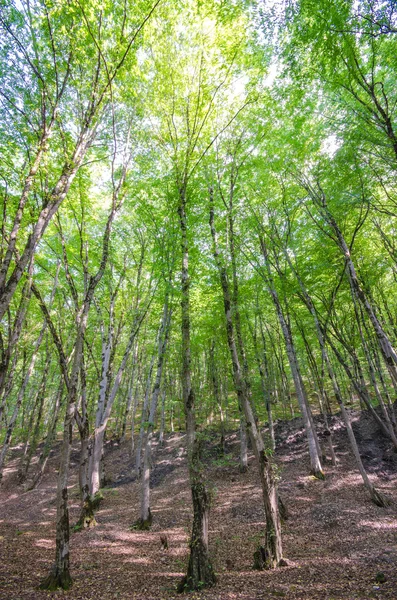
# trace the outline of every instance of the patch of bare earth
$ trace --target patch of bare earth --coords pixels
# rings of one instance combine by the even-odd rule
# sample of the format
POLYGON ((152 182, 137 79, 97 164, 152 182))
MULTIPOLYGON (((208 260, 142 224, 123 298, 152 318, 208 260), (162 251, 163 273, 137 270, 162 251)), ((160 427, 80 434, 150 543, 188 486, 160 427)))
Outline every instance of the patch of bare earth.
MULTIPOLYGON (((10 461, 0 493, 0 600, 38 600, 50 597, 79 600, 137 599, 154 600, 180 598, 224 600, 286 598, 294 600, 397 598, 397 557, 396 474, 391 470, 376 477, 377 487, 395 501, 389 508, 379 509, 368 498, 347 449, 344 431, 336 434, 338 461, 338 467, 327 466, 326 481, 318 481, 308 476, 309 465, 303 439, 289 440, 286 432, 277 459, 280 475, 280 491, 291 515, 283 527, 284 554, 290 565, 273 571, 261 572, 252 570, 252 555, 261 538, 264 522, 260 489, 253 459, 247 473, 239 474, 235 436, 229 438, 227 459, 216 459, 215 452, 208 452, 206 466, 214 496, 210 522, 210 548, 218 579, 217 587, 185 596, 176 594, 175 588, 185 569, 191 520, 191 507, 183 434, 168 435, 164 449, 156 449, 151 502, 154 520, 151 532, 134 531, 129 527, 139 516, 140 489, 131 472, 128 444, 108 450, 106 466, 114 482, 104 491, 105 498, 97 514, 98 526, 93 530, 71 534, 71 561, 74 584, 70 591, 51 593, 39 591, 37 586, 50 569, 53 561, 55 531, 56 455, 51 459, 49 469, 38 490, 26 492, 16 486, 15 472, 17 456, 10 461), (167 552, 161 549, 160 534, 167 534, 169 546, 167 552), (382 584, 375 581, 377 572, 383 572, 387 580, 382 584)), ((76 451, 74 454, 70 491, 70 515, 72 524, 77 520, 79 512, 76 451)))

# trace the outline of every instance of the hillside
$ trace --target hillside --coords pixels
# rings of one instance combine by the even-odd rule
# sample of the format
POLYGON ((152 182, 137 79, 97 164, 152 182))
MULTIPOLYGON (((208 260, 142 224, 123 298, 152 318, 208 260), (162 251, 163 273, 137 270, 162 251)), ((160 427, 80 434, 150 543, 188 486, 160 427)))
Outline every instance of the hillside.
MULTIPOLYGON (((177 595, 175 588, 185 569, 191 512, 184 445, 186 437, 181 433, 168 434, 164 448, 155 448, 152 491, 153 528, 148 532, 133 531, 130 526, 139 515, 139 485, 130 472, 129 444, 107 444, 106 470, 112 481, 104 491, 104 500, 97 514, 98 525, 94 530, 71 533, 71 564, 74 586, 69 592, 40 592, 36 587, 52 565, 55 545, 55 507, 57 452, 53 452, 48 470, 38 490, 25 493, 16 485, 15 467, 19 449, 14 449, 0 493, 0 599, 5 600, 38 600, 50 597, 74 600, 123 599, 155 600, 175 598, 241 600, 284 598, 291 600, 396 598, 397 522, 395 503, 384 510, 372 504, 367 496, 348 451, 347 438, 338 418, 334 416, 333 423, 338 463, 335 468, 328 464, 325 482, 308 476, 309 463, 298 420, 276 426, 279 448, 276 456, 280 474, 280 491, 290 516, 283 526, 283 543, 288 566, 272 571, 259 572, 252 569, 252 556, 264 527, 261 493, 252 456, 247 474, 238 472, 238 437, 232 433, 226 437, 226 458, 216 456, 215 433, 207 443, 204 455, 208 476, 213 486, 214 499, 210 517, 210 549, 218 580, 216 588, 187 595, 177 595), (169 549, 162 551, 159 534, 167 534, 169 549), (379 571, 387 578, 383 584, 375 581, 379 571)), ((364 412, 355 427, 368 472, 376 479, 378 488, 395 500, 397 479, 397 455, 392 454, 364 412)), ((71 523, 75 522, 79 512, 77 476, 78 445, 74 443, 72 457, 71 500, 71 523)))

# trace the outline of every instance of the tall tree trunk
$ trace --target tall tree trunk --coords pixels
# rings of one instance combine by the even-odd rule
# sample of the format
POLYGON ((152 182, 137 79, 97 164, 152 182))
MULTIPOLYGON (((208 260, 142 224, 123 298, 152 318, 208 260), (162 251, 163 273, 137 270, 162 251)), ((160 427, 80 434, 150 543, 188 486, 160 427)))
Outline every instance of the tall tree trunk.
MULTIPOLYGON (((13 388, 15 373, 19 355, 18 348, 14 349, 11 365, 7 374, 7 377, 4 382, 4 386, 0 402, 0 432, 2 428, 3 422, 3 419, 6 424, 6 417, 5 415, 6 411, 7 401, 13 388)), ((22 373, 26 372, 25 371, 25 356, 24 356, 22 369, 22 373)))
POLYGON ((108 259, 110 238, 113 222, 120 205, 117 200, 125 173, 124 171, 118 187, 113 190, 112 205, 106 224, 102 240, 102 252, 99 267, 95 274, 89 277, 88 283, 80 309, 76 311, 76 334, 71 372, 69 377, 67 361, 61 341, 55 328, 48 310, 38 290, 32 287, 32 290, 38 299, 58 352, 60 365, 67 390, 67 404, 65 416, 57 489, 57 517, 55 562, 49 574, 40 585, 41 589, 52 590, 59 588, 68 589, 72 583, 69 560, 69 525, 68 492, 69 468, 73 429, 73 423, 76 413, 79 379, 83 358, 83 344, 88 321, 88 316, 96 289, 103 276, 108 259))
POLYGON ((40 432, 46 390, 48 374, 50 363, 50 355, 47 347, 47 354, 46 363, 44 367, 42 379, 38 392, 38 412, 34 429, 27 450, 22 459, 18 473, 18 480, 20 484, 23 484, 26 480, 31 460, 37 448, 40 432))
POLYGON ((324 475, 321 463, 320 454, 318 448, 318 444, 312 423, 311 414, 300 372, 298 360, 289 324, 284 314, 278 294, 276 290, 270 268, 267 248, 264 240, 262 237, 260 240, 264 259, 266 272, 265 279, 275 307, 284 338, 289 362, 299 405, 308 442, 310 460, 312 473, 316 478, 324 479, 324 475))
POLYGON ((224 416, 222 404, 222 399, 220 391, 218 372, 217 371, 215 357, 215 340, 212 340, 210 348, 209 361, 209 366, 211 379, 215 405, 218 409, 220 413, 220 427, 221 431, 220 448, 220 453, 223 455, 225 452, 225 437, 224 416))
POLYGON ((146 435, 144 453, 144 461, 141 479, 141 515, 137 525, 141 529, 146 529, 150 528, 152 521, 152 515, 150 509, 150 477, 152 465, 152 445, 154 430, 154 423, 156 415, 161 383, 162 374, 169 333, 171 314, 171 309, 168 302, 168 291, 167 291, 158 341, 158 353, 156 375, 153 388, 152 393, 148 424, 146 435))
POLYGON ((247 425, 244 414, 243 408, 239 403, 240 421, 239 427, 240 441, 240 461, 239 468, 241 473, 247 472, 248 467, 248 450, 247 429, 247 425))
POLYGON ((89 468, 92 449, 92 440, 90 436, 90 431, 88 415, 87 396, 86 370, 84 356, 84 350, 81 357, 80 380, 80 410, 76 407, 75 419, 79 430, 80 440, 79 480, 79 485, 82 502, 82 509, 76 527, 85 529, 95 527, 96 523, 94 512, 95 504, 90 492, 90 487, 89 468))
MULTIPOLYGON (((262 363, 259 352, 257 341, 256 324, 254 329, 250 326, 252 338, 253 339, 255 356, 258 368, 258 371, 260 376, 262 392, 268 416, 268 423, 271 449, 275 451, 275 437, 273 419, 270 398, 270 392, 269 388, 270 378, 266 354, 266 346, 263 347, 263 363, 262 363)), ((262 329, 263 338, 262 336, 263 342, 265 342, 264 333, 262 329)))
POLYGON ((149 410, 149 402, 151 386, 152 376, 155 360, 155 354, 153 353, 149 367, 146 383, 145 393, 142 410, 140 427, 137 447, 136 452, 135 469, 138 479, 141 475, 142 451, 145 428, 145 423, 147 422, 149 410))
POLYGON ((308 184, 307 188, 313 200, 318 207, 322 215, 335 234, 337 244, 344 257, 346 272, 348 279, 352 296, 359 302, 367 314, 374 330, 379 347, 391 377, 397 386, 397 353, 390 341, 378 318, 374 307, 369 297, 365 292, 359 280, 351 254, 350 249, 335 219, 327 206, 326 199, 321 189, 317 191, 308 184))
POLYGON ((341 391, 331 362, 328 353, 325 341, 327 337, 326 330, 321 324, 314 304, 309 294, 303 281, 288 256, 288 261, 298 281, 302 294, 302 298, 310 313, 312 315, 319 344, 321 350, 322 358, 331 381, 335 397, 340 408, 343 420, 345 424, 351 449, 355 459, 365 487, 368 491, 373 502, 380 506, 386 506, 389 502, 375 488, 370 481, 363 465, 355 436, 353 431, 348 413, 344 404, 341 391))
POLYGON ((332 341, 328 335, 327 337, 328 343, 352 384, 353 387, 360 399, 364 404, 387 437, 390 438, 395 448, 397 448, 397 441, 396 436, 392 433, 387 425, 378 414, 372 405, 365 385, 360 363, 354 349, 350 350, 354 353, 352 355, 360 374, 359 381, 355 377, 341 353, 332 341))
MULTIPOLYGON (((330 454, 332 465, 336 466, 337 461, 336 456, 334 451, 332 433, 329 427, 328 416, 325 407, 326 401, 325 403, 324 377, 319 375, 315 359, 312 353, 309 342, 304 331, 304 326, 299 324, 296 319, 306 350, 306 354, 313 373, 314 383, 314 389, 317 396, 321 413, 324 421, 325 429, 325 434, 330 454)), ((323 354, 321 359, 324 359, 323 354)))
MULTIPOLYGON (((6 456, 10 445, 14 428, 25 393, 33 372, 37 358, 39 349, 43 339, 46 327, 44 323, 41 330, 38 338, 35 343, 32 356, 27 371, 25 375, 16 400, 13 413, 8 424, 4 442, 0 455, 0 483, 1 483, 6 456)), ((28 290, 25 285, 25 291, 30 295, 30 284, 27 283, 29 286, 28 290)))
POLYGON ((189 475, 193 505, 193 523, 190 541, 190 556, 186 575, 180 583, 179 588, 181 592, 187 590, 196 590, 214 585, 216 580, 209 556, 208 547, 208 527, 210 503, 210 497, 205 484, 203 471, 200 459, 200 444, 196 441, 195 406, 195 396, 191 380, 191 353, 190 330, 190 291, 187 216, 186 211, 186 182, 183 182, 179 190, 179 205, 178 209, 180 222, 182 257, 181 282, 182 378, 182 387, 184 411, 185 415, 189 475))
POLYGON ((232 363, 234 383, 239 401, 242 407, 250 436, 252 447, 256 457, 262 489, 266 521, 265 544, 258 549, 255 559, 258 567, 273 568, 277 566, 282 558, 281 526, 278 508, 278 497, 276 484, 271 463, 268 456, 260 433, 257 428, 247 388, 244 379, 239 360, 239 356, 235 339, 234 326, 232 316, 232 303, 229 284, 226 269, 223 264, 217 242, 217 236, 214 223, 214 212, 213 191, 210 189, 210 225, 213 242, 213 253, 218 270, 223 294, 227 339, 232 363))
POLYGON ((50 222, 68 193, 71 185, 91 143, 94 135, 93 130, 90 130, 89 124, 86 124, 81 131, 75 146, 71 155, 64 165, 58 180, 50 194, 39 215, 27 240, 24 248, 7 280, 0 289, 0 320, 2 319, 10 304, 16 290, 19 282, 27 266, 33 259, 37 246, 50 222))
POLYGON ((69 525, 68 492, 69 468, 73 429, 78 391, 78 384, 84 335, 86 329, 89 309, 89 303, 85 303, 81 312, 77 317, 77 336, 74 351, 72 370, 70 377, 64 372, 65 382, 68 392, 60 460, 57 489, 57 504, 56 543, 55 562, 49 574, 40 585, 41 589, 50 590, 55 590, 59 587, 66 590, 72 586, 72 579, 70 574, 69 543, 70 532, 69 525))
POLYGON ((133 353, 133 361, 130 379, 129 379, 127 391, 127 399, 122 421, 122 428, 120 442, 122 443, 125 441, 126 435, 128 417, 131 411, 132 403, 133 405, 134 392, 135 378, 137 366, 138 354, 138 343, 133 353))
MULTIPOLYGON (((343 401, 341 391, 325 345, 326 333, 319 322, 316 313, 316 324, 317 334, 329 375, 334 391, 335 397, 341 410, 342 417, 345 424, 352 452, 354 456, 365 487, 368 491, 373 502, 379 506, 388 506, 388 500, 381 494, 377 491, 370 481, 363 465, 358 446, 351 424, 349 416, 343 401)), ((314 306, 310 299, 311 304, 314 310, 314 306)))
POLYGON ((43 449, 39 457, 37 468, 32 481, 28 489, 29 490, 35 489, 40 483, 42 479, 56 434, 56 430, 62 401, 62 394, 64 383, 62 380, 54 399, 54 406, 52 410, 52 418, 49 425, 47 434, 43 449))
POLYGON ((130 456, 133 457, 134 453, 135 444, 135 440, 134 436, 135 432, 135 421, 139 398, 139 382, 137 377, 137 383, 136 381, 134 396, 133 409, 131 419, 131 437, 130 452, 130 456))
POLYGON ((123 378, 124 372, 143 319, 146 313, 147 308, 134 318, 129 337, 128 342, 108 396, 105 406, 103 406, 103 411, 101 415, 97 414, 97 418, 93 438, 93 446, 90 464, 90 490, 91 496, 95 496, 100 488, 100 466, 104 448, 104 440, 106 429, 117 393, 123 378))
POLYGON ((159 440, 159 444, 161 448, 164 444, 165 424, 165 410, 166 388, 166 381, 165 379, 164 386, 161 398, 161 416, 160 425, 159 440))
MULTIPOLYGON (((233 209, 236 178, 237 173, 232 169, 230 180, 227 217, 228 229, 229 250, 231 262, 232 278, 231 301, 232 319, 235 326, 237 347, 240 363, 243 369, 243 373, 247 394, 251 399, 251 391, 248 366, 243 339, 240 313, 239 306, 239 287, 237 273, 237 261, 235 247, 234 220, 234 207, 233 209)), ((246 429, 247 425, 244 414, 243 408, 239 405, 240 415, 240 471, 245 472, 248 468, 248 438, 246 429)), ((253 404, 252 406, 255 415, 255 408, 253 404)))

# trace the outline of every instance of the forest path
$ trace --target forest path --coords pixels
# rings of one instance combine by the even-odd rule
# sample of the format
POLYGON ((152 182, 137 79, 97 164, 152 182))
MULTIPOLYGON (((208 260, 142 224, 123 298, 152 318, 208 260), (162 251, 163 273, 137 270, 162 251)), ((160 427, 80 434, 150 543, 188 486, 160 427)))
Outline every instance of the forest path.
MULTIPOLYGON (((214 500, 210 518, 210 548, 218 578, 217 588, 185 596, 190 599, 249 600, 279 598, 314 600, 397 598, 397 532, 396 501, 397 477, 394 469, 382 470, 376 485, 394 501, 394 505, 384 509, 377 508, 368 499, 347 450, 344 432, 336 431, 338 467, 327 466, 327 478, 323 483, 308 476, 308 458, 301 436, 289 437, 290 428, 286 427, 280 435, 284 441, 277 456, 281 476, 280 491, 291 515, 283 528, 284 553, 290 565, 271 572, 252 571, 252 556, 264 527, 260 490, 252 457, 248 473, 239 473, 237 459, 238 451, 236 434, 228 436, 227 457, 217 457, 214 441, 206 446, 206 471, 213 487, 214 500), (388 578, 384 584, 376 584, 375 577, 380 570, 388 578)), ((18 451, 12 453, 0 494, 0 600, 27 600, 53 597, 73 600, 150 599, 186 598, 175 593, 175 585, 183 574, 188 553, 187 542, 190 529, 191 507, 183 434, 167 435, 165 448, 155 448, 151 503, 153 515, 153 529, 149 532, 134 531, 129 527, 139 516, 140 486, 130 475, 129 443, 107 449, 106 467, 114 482, 104 490, 104 500, 97 514, 98 525, 94 530, 73 533, 71 537, 71 565, 74 584, 70 592, 42 593, 36 587, 50 569, 53 560, 57 455, 51 458, 48 470, 38 490, 24 493, 15 484, 18 451), (160 533, 168 535, 169 551, 161 550, 160 533)), ((70 491, 70 515, 72 525, 80 513, 77 489, 78 444, 76 442, 72 456, 72 473, 70 491)))

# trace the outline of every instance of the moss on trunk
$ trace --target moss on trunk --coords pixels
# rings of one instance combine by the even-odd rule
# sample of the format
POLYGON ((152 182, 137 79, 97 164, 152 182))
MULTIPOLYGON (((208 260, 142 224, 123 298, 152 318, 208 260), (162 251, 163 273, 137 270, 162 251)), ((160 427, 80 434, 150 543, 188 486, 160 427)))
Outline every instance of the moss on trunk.
POLYGON ((146 519, 139 518, 132 526, 132 530, 133 529, 144 531, 147 531, 151 529, 153 519, 152 514, 149 507, 148 514, 148 518, 146 519))

